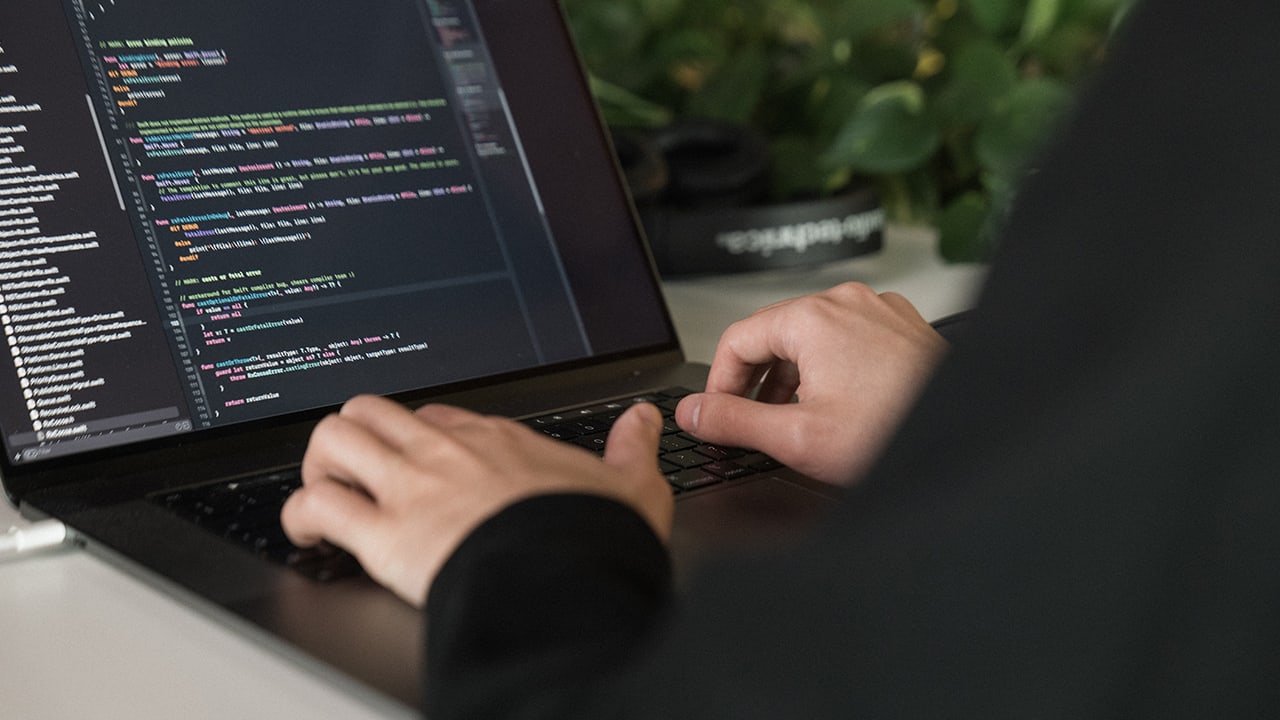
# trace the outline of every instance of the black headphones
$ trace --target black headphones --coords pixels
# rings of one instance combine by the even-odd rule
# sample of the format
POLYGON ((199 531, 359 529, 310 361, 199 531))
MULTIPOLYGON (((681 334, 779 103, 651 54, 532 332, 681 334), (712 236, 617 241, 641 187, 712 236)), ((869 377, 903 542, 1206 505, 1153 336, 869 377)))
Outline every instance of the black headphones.
POLYGON ((652 133, 621 130, 614 131, 615 149, 624 170, 659 270, 665 276, 736 272, 818 264, 877 251, 882 247, 884 216, 876 192, 870 187, 857 188, 831 197, 784 203, 768 203, 766 197, 771 158, 768 143, 758 132, 748 128, 713 122, 681 122, 652 133))

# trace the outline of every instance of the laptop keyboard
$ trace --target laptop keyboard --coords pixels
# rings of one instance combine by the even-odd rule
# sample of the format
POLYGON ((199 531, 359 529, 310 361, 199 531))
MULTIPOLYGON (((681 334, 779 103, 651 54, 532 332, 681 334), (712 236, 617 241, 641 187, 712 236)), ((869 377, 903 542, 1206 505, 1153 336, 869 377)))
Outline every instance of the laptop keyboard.
POLYGON ((671 388, 652 394, 585 407, 527 420, 525 424, 554 438, 577 445, 602 455, 609 430, 616 419, 631 405, 642 402, 652 403, 661 410, 664 420, 664 429, 659 448, 659 468, 677 495, 730 481, 738 480, 780 467, 776 461, 763 454, 705 443, 682 431, 674 421, 675 408, 680 399, 692 392, 683 388, 671 388))
POLYGON ((356 574, 362 571, 353 556, 333 546, 325 544, 310 548, 299 548, 289 541, 280 524, 280 512, 289 495, 301 485, 300 471, 296 468, 243 479, 207 484, 154 494, 151 499, 180 516, 257 554, 275 562, 287 565, 314 579, 324 581, 356 574))
MULTIPOLYGON (((311 578, 324 581, 360 573, 359 565, 351 555, 330 545, 302 549, 290 543, 279 523, 280 510, 290 494, 302 484, 297 468, 246 478, 155 493, 151 499, 174 513, 269 560, 290 566, 311 578)), ((558 440, 569 442, 602 456, 607 436, 614 421, 631 405, 641 402, 652 403, 663 412, 664 430, 659 449, 658 466, 677 496, 725 483, 737 481, 778 468, 780 464, 763 454, 705 443, 682 431, 673 420, 676 403, 691 391, 683 388, 671 388, 654 393, 570 410, 522 421, 528 426, 558 440)))

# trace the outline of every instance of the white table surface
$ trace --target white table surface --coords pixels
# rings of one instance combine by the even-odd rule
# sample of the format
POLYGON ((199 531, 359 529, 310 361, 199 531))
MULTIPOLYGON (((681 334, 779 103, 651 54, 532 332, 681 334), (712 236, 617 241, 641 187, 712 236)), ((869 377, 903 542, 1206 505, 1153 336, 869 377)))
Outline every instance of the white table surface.
MULTIPOLYGON (((0 718, 164 718, 168 719, 337 718, 349 719, 403 717, 403 710, 330 681, 277 653, 271 652, 173 597, 83 551, 68 547, 0 563, 0 718)), ((766 304, 852 280, 904 294, 931 320, 970 306, 984 275, 981 267, 944 265, 937 257, 928 234, 895 227, 880 254, 814 268, 670 281, 664 289, 689 359, 710 361, 720 331, 729 323, 766 304)), ((6 504, 0 504, 0 530, 25 522, 6 504)))

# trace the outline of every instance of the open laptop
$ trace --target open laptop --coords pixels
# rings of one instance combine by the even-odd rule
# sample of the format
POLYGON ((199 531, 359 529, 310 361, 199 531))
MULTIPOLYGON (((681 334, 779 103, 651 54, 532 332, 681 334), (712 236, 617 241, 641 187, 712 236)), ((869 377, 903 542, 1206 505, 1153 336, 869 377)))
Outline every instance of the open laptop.
MULTIPOLYGON (((154 501, 194 485, 296 467, 314 422, 355 393, 377 391, 408 403, 445 402, 539 422, 571 407, 674 397, 670 388, 700 388, 706 368, 684 362, 640 232, 557 4, 552 0, 6 0, 0 7, 0 307, 7 352, 0 362, 0 425, 4 490, 26 514, 65 520, 83 544, 333 679, 412 707, 418 705, 422 617, 361 575, 322 583, 235 545, 154 501)), ((819 488, 783 467, 753 479, 691 484, 677 504, 677 563, 713 543, 763 537, 824 504, 819 488)))

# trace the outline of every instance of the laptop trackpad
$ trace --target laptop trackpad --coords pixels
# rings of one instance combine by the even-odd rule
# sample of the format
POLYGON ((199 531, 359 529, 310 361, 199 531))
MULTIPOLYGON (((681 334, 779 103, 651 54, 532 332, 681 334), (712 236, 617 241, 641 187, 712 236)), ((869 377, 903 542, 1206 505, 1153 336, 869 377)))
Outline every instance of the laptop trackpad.
POLYGON ((830 512, 834 504, 832 499, 777 477, 765 477, 715 491, 679 499, 676 506, 671 548, 678 575, 685 576, 691 567, 711 556, 727 553, 738 554, 771 548, 794 539, 830 512))

